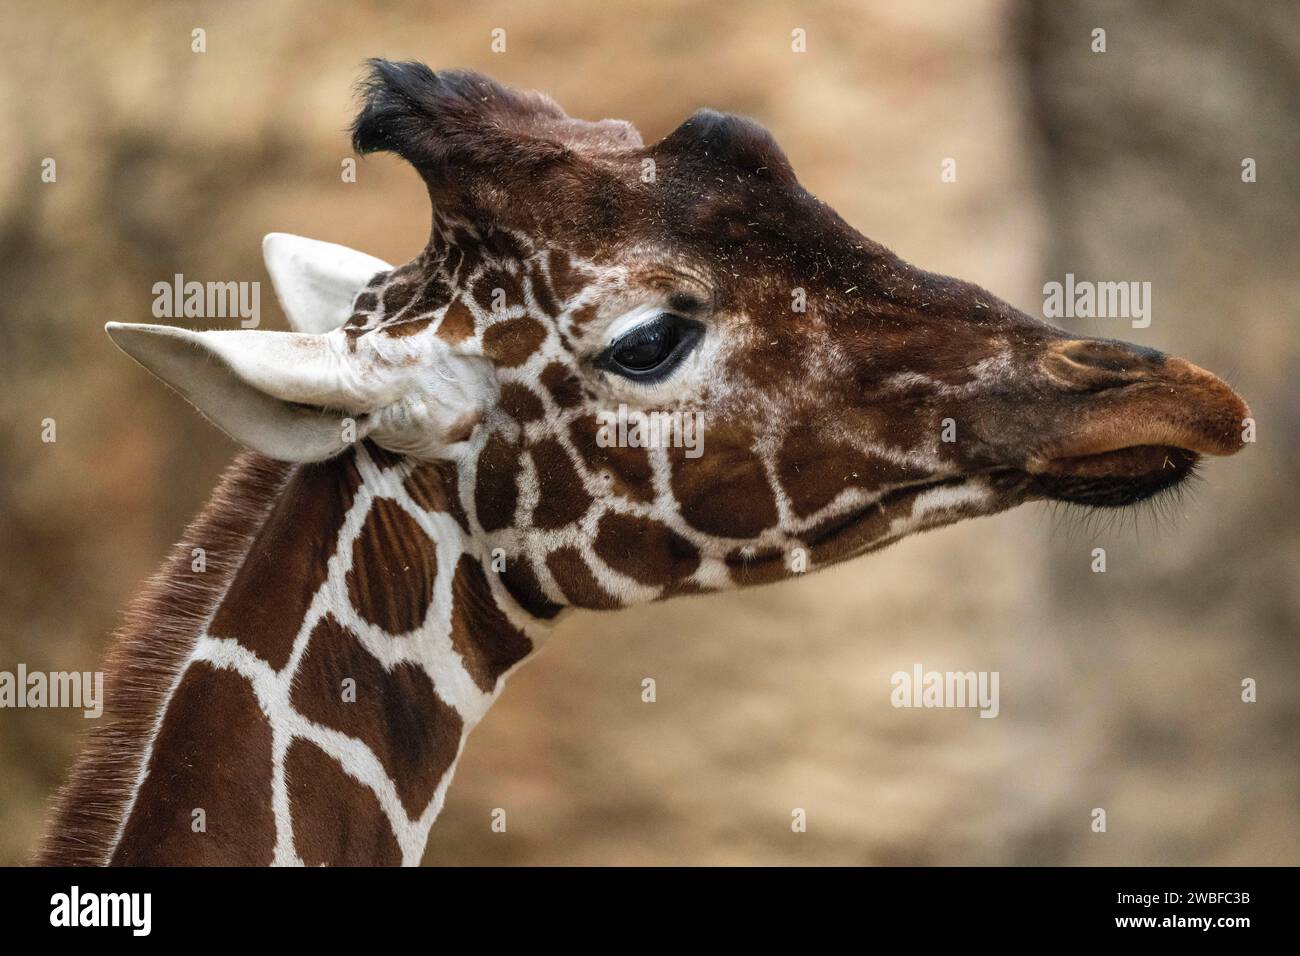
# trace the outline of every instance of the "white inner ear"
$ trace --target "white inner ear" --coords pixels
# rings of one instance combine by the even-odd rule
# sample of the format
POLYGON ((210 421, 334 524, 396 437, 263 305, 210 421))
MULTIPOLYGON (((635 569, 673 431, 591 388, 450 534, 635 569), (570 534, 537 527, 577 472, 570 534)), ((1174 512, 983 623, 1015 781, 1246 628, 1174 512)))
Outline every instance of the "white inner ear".
POLYGON ((352 442, 368 436, 391 450, 424 458, 454 456, 496 400, 491 364, 481 357, 457 355, 432 333, 393 342, 367 335, 351 341, 342 329, 320 334, 242 330, 196 331, 166 326, 110 323, 105 328, 117 346, 189 400, 201 413, 238 442, 271 457, 290 461, 316 461, 334 456, 352 442))
POLYGON ((322 333, 338 328, 350 317, 356 296, 377 273, 389 271, 394 267, 384 261, 341 245, 282 233, 270 233, 263 240, 264 259, 278 298, 293 330, 306 333, 322 333))
POLYGON ((105 330, 121 349, 192 403, 205 417, 236 441, 274 459, 303 462, 324 460, 340 452, 352 440, 363 438, 371 426, 363 416, 355 420, 355 437, 345 429, 346 413, 309 407, 280 399, 247 381, 248 368, 238 374, 229 348, 216 348, 203 336, 296 336, 296 333, 254 333, 232 332, 201 333, 163 326, 108 323, 105 330))

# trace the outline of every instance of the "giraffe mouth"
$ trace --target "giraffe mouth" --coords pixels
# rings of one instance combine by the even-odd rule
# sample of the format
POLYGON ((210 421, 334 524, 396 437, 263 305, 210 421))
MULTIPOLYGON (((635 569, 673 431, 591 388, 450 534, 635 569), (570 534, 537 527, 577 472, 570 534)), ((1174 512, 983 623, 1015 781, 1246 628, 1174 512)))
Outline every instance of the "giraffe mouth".
POLYGON ((1179 358, 1133 353, 1131 347, 1083 342, 1066 344, 1065 351, 1089 345, 1092 365, 1079 366, 1091 376, 1083 384, 1100 388, 1074 400, 1073 412, 1054 416, 1071 422, 1064 434, 1050 435, 1048 442, 1022 466, 1033 494, 1043 497, 1093 506, 1120 507, 1148 499, 1173 488, 1193 474, 1202 456, 1229 456, 1244 448, 1243 428, 1251 415, 1248 406, 1230 387, 1210 373, 1179 358), (1097 352, 1117 360, 1121 373, 1105 363, 1097 364, 1097 352))
POLYGON ((1129 446, 1090 454, 1059 456, 1037 463, 1025 472, 1031 494, 1059 501, 1101 507, 1121 507, 1149 499, 1177 486, 1194 473, 1201 456, 1199 452, 1178 446, 1153 444, 1129 446))

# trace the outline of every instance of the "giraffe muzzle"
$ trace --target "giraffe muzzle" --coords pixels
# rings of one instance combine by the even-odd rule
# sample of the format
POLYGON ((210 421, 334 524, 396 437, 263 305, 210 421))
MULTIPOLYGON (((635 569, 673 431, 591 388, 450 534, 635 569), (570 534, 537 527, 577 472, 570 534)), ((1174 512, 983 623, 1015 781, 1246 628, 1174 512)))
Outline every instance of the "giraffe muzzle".
POLYGON ((1190 474, 1202 455, 1225 456, 1240 451, 1252 432, 1251 412, 1242 398, 1217 376, 1183 359, 1127 343, 1099 340, 1064 340, 1049 345, 1042 359, 1042 369, 1059 396, 1046 399, 1041 431, 1044 441, 1026 461, 1025 469, 1046 496, 1088 504, 1121 505, 1147 498, 1178 483, 1190 474))

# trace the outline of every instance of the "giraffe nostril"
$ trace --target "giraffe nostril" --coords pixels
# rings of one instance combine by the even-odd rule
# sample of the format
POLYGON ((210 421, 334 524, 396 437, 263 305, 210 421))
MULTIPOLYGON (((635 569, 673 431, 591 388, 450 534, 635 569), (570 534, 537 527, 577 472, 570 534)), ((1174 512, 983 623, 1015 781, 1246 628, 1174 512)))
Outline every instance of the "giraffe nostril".
POLYGON ((1065 342, 1060 348, 1063 355, 1075 362, 1111 371, 1123 371, 1130 370, 1137 366, 1149 368, 1163 363, 1165 356, 1157 350, 1119 341, 1082 339, 1065 342))
POLYGON ((1053 377, 1071 386, 1091 388, 1107 388, 1132 383, 1162 369, 1166 362, 1166 356, 1157 350, 1118 341, 1086 339, 1077 339, 1057 343, 1050 347, 1043 361, 1044 367, 1053 377))

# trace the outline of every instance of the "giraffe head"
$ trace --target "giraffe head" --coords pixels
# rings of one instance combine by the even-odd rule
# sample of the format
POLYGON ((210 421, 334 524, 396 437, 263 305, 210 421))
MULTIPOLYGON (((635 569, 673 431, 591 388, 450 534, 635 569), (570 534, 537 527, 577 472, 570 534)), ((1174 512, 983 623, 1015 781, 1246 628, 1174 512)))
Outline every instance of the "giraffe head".
POLYGON ((753 121, 702 109, 653 146, 625 122, 573 120, 545 96, 512 91, 476 74, 374 61, 352 134, 358 152, 393 151, 416 167, 434 204, 432 238, 419 256, 399 269, 341 247, 282 236, 267 237, 268 267, 297 332, 196 332, 147 326, 110 326, 114 339, 234 437, 273 458, 324 460, 362 437, 444 477, 467 533, 505 560, 504 585, 523 606, 544 615, 563 605, 604 607, 777 578, 852 557, 912 533, 1042 498, 1109 507, 1133 503, 1180 483, 1201 456, 1237 452, 1247 406, 1222 380, 1186 361, 1122 342, 1080 338, 1037 321, 970 283, 918 270, 857 231, 803 188, 774 138, 753 121))

